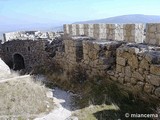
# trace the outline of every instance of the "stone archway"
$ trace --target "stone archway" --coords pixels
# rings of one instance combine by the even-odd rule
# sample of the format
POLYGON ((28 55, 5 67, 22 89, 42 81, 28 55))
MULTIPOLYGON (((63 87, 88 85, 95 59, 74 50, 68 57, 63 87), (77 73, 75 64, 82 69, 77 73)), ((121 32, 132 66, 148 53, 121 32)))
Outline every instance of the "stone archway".
POLYGON ((13 60, 13 68, 14 70, 18 70, 25 69, 25 65, 23 56, 17 53, 15 55, 14 53, 13 60))

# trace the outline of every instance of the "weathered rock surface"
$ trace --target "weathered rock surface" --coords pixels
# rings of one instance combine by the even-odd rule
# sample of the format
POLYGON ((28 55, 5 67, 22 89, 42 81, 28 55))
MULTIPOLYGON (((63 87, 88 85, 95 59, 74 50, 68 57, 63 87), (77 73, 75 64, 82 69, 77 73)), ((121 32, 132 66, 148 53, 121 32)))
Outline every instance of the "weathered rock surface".
POLYGON ((155 91, 155 95, 159 97, 160 97, 160 87, 158 87, 155 91))
POLYGON ((0 57, 0 79, 3 77, 8 75, 9 73, 10 75, 10 69, 2 59, 0 57))

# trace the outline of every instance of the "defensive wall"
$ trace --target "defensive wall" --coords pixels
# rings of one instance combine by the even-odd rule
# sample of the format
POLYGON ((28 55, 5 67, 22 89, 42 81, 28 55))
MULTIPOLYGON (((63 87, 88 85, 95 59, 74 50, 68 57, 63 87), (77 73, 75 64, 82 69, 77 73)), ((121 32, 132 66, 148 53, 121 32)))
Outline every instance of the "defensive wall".
MULTIPOLYGON (((144 93, 157 98, 160 98, 160 36, 159 38, 160 30, 160 24, 156 23, 157 24, 145 24, 147 25, 139 24, 101 24, 89 25, 85 24, 71 25, 64 25, 64 33, 72 36, 83 35, 87 35, 88 37, 81 36, 68 38, 63 40, 63 44, 59 45, 59 48, 56 49, 56 54, 50 58, 49 54, 53 53, 52 49, 47 52, 46 47, 47 41, 39 40, 41 41, 25 40, 26 41, 19 40, 9 41, 2 44, 3 57, 6 62, 12 61, 14 63, 15 58, 14 55, 19 54, 23 57, 26 68, 31 70, 36 66, 44 64, 44 65, 48 62, 48 58, 52 60, 50 62, 56 61, 63 69, 63 74, 67 76, 69 72, 73 71, 78 68, 82 72, 81 68, 83 68, 83 71, 88 77, 100 76, 104 77, 121 84, 128 88, 132 88, 140 93, 144 93), (64 46, 64 50, 58 49, 64 46)), ((52 43, 50 48, 54 48, 54 44, 52 43)), ((76 72, 72 72, 72 74, 77 74, 76 72)))
POLYGON ((124 85, 129 88, 131 88, 139 92, 142 92, 155 97, 160 97, 160 47, 150 46, 142 44, 130 43, 126 43, 121 41, 99 40, 100 41, 92 40, 65 40, 64 42, 65 50, 64 52, 58 51, 57 50, 55 58, 59 63, 65 70, 66 71, 71 71, 77 68, 78 65, 78 68, 82 67, 87 75, 87 76, 91 77, 96 76, 101 76, 105 78, 107 78, 124 85))
POLYGON ((64 25, 64 33, 74 36, 79 35, 86 35, 94 39, 88 39, 90 40, 84 39, 76 39, 64 40, 65 52, 58 52, 57 50, 57 55, 58 61, 61 60, 62 65, 64 68, 68 68, 69 71, 77 66, 82 66, 85 70, 88 76, 92 77, 96 75, 105 77, 138 91, 139 92, 143 92, 152 96, 156 97, 160 97, 160 37, 159 35, 160 31, 160 24, 156 23, 157 24, 122 24, 124 25, 114 24, 82 24, 64 25))
POLYGON ((160 24, 158 23, 157 23, 137 24, 139 23, 135 24, 65 24, 64 27, 64 32, 65 34, 76 35, 84 35, 95 38, 96 39, 116 40, 121 41, 132 42, 139 43, 143 43, 155 45, 160 45, 160 24))

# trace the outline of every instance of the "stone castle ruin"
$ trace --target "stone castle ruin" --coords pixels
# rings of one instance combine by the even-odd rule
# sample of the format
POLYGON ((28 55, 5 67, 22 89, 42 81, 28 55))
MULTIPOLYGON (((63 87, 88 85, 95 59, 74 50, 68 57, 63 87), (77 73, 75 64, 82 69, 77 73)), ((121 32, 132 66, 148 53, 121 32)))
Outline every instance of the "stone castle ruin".
POLYGON ((55 32, 49 32, 35 31, 21 31, 17 32, 13 32, 5 33, 3 35, 4 39, 3 42, 6 42, 12 40, 10 41, 18 39, 23 40, 30 40, 45 39, 50 39, 51 40, 55 38, 55 37, 59 37, 56 35, 59 35, 55 32))
POLYGON ((64 74, 67 71, 71 71, 78 67, 84 69, 87 76, 92 77, 96 75, 101 76, 108 78, 125 86, 147 94, 153 97, 160 98, 160 23, 150 24, 143 25, 145 24, 68 24, 64 25, 64 36, 68 35, 72 37, 64 38, 60 40, 54 40, 50 43, 46 40, 40 40, 36 41, 30 40, 12 40, 1 44, 1 56, 6 63, 11 66, 15 69, 26 69, 30 70, 39 65, 44 65, 48 62, 56 61, 64 70, 64 74))

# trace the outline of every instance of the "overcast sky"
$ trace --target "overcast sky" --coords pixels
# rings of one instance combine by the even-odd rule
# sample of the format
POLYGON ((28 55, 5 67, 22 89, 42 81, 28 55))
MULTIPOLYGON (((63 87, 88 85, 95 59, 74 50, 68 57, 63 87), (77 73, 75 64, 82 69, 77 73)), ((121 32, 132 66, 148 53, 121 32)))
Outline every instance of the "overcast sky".
POLYGON ((59 25, 65 23, 88 20, 105 18, 109 17, 114 16, 129 14, 137 14, 156 15, 160 15, 160 0, 0 0, 0 23, 1 25, 12 24, 24 24, 45 23, 54 23, 55 25, 59 25))

